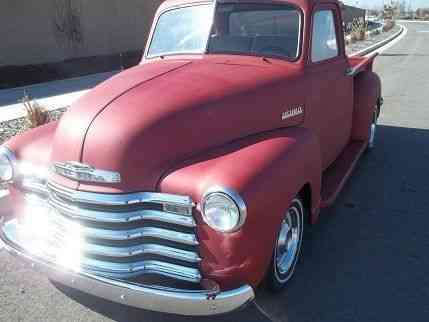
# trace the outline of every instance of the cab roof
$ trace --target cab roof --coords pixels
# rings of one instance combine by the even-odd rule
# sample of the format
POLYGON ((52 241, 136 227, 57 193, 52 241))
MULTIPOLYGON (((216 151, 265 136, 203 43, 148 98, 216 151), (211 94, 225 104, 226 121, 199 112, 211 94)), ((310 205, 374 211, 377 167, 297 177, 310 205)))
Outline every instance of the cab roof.
POLYGON ((326 3, 339 3, 339 0, 166 0, 161 5, 160 9, 164 9, 172 7, 180 6, 190 4, 204 3, 216 1, 220 3, 250 3, 273 4, 280 4, 285 3, 285 4, 289 3, 297 5, 300 7, 304 7, 307 8, 313 6, 317 4, 326 3))

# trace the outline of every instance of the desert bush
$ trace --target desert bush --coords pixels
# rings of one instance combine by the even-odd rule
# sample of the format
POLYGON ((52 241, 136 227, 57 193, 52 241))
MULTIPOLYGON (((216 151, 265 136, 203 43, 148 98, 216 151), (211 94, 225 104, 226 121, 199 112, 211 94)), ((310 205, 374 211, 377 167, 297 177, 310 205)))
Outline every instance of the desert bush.
POLYGON ((31 99, 31 97, 25 94, 22 100, 22 105, 23 103, 26 113, 25 119, 27 128, 34 128, 49 122, 49 115, 47 109, 41 106, 35 101, 31 99))

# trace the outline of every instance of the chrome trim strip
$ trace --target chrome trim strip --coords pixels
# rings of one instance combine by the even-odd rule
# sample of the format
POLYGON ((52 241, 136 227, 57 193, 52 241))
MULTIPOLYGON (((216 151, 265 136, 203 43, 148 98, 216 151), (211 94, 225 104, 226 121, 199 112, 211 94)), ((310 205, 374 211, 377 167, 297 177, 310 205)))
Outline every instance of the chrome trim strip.
POLYGON ((111 223, 125 223, 146 220, 158 221, 192 228, 196 226, 194 218, 190 216, 170 213, 163 212, 155 210, 141 210, 126 212, 105 212, 80 208, 79 207, 69 206, 63 203, 52 194, 49 204, 63 214, 72 218, 96 222, 111 223))
POLYGON ((157 203, 161 204, 165 203, 170 204, 174 204, 186 206, 191 208, 195 205, 190 197, 161 193, 149 192, 122 194, 104 194, 72 190, 60 186, 52 182, 48 182, 48 186, 52 191, 73 202, 83 203, 108 206, 121 205, 126 205, 142 203, 157 203))
MULTIPOLYGON (((40 182, 35 180, 25 179, 21 181, 21 187, 26 191, 37 194, 42 195, 47 198, 48 198, 49 194, 49 192, 46 186, 46 183, 40 182)), ((40 200, 44 200, 45 203, 47 199, 42 199, 40 200)))
MULTIPOLYGON (((247 285, 232 290, 226 291, 213 295, 213 291, 207 290, 198 291, 169 288, 159 286, 143 285, 106 278, 83 272, 76 272, 62 268, 53 263, 49 263, 33 256, 12 246, 6 242, 5 249, 11 254, 31 263, 33 268, 47 275, 50 279, 70 287, 105 299, 109 301, 143 309, 173 314, 199 316, 206 316, 227 313, 237 309, 247 304, 253 300, 255 296, 254 292, 251 286, 247 285)), ((5 239, 2 235, 0 228, 0 239, 5 239)))
POLYGON ((83 227, 83 232, 84 236, 93 238, 100 239, 115 241, 122 241, 131 240, 139 238, 155 238, 179 243, 194 246, 200 245, 194 234, 190 234, 154 227, 145 227, 128 230, 115 230, 99 229, 87 227, 83 227))
POLYGON ((85 243, 82 250, 84 252, 90 254, 110 257, 125 258, 131 257, 139 255, 144 255, 148 254, 161 256, 180 260, 193 263, 197 263, 201 261, 201 259, 197 253, 176 248, 161 245, 153 244, 145 244, 136 246, 126 247, 121 247, 98 245, 90 243, 85 243))

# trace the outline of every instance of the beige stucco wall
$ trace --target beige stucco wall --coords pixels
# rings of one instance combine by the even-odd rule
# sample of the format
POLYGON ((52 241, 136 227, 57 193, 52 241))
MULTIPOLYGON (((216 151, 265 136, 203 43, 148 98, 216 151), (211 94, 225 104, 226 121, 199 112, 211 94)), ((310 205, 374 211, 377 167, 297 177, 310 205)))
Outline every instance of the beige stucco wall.
POLYGON ((143 48, 156 9, 163 0, 20 0, 1 0, 0 5, 0 66, 37 64, 62 61, 67 59, 92 56, 113 54, 143 48))

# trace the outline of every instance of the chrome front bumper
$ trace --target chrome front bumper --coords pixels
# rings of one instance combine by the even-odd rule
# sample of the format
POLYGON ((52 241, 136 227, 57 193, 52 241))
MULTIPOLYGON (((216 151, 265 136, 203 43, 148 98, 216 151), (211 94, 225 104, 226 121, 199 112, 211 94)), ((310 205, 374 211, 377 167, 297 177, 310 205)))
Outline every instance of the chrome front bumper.
POLYGON ((227 313, 242 307, 254 299, 254 292, 251 286, 246 285, 236 289, 215 294, 209 291, 202 290, 200 291, 176 289, 150 285, 140 285, 94 275, 81 271, 70 270, 36 256, 20 246, 19 236, 8 235, 0 218, 0 238, 5 245, 4 249, 10 253, 30 263, 33 268, 47 275, 50 279, 70 287, 117 303, 148 310, 190 316, 203 316, 227 313))

